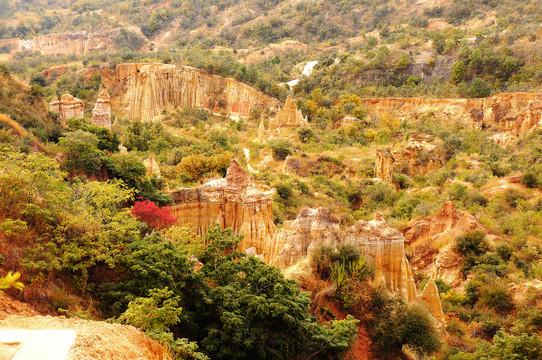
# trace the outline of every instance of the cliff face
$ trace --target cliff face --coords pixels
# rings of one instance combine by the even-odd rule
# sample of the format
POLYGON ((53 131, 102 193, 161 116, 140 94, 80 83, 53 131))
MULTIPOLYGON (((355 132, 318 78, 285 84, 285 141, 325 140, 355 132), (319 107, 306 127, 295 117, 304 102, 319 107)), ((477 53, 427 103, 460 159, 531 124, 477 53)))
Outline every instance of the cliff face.
POLYGON ((105 89, 101 89, 99 94, 94 108, 92 114, 92 120, 95 125, 108 128, 109 130, 111 127, 111 116, 110 97, 108 91, 105 89))
POLYGON ((267 261, 273 265, 283 268, 299 264, 310 258, 313 251, 317 248, 323 246, 330 246, 335 247, 341 244, 353 244, 359 248, 361 253, 373 261, 375 269, 375 283, 384 285, 392 292, 400 295, 407 301, 418 301, 427 307, 440 322, 444 321, 444 316, 440 303, 439 293, 428 284, 421 295, 417 293, 413 275, 405 251, 404 245, 405 241, 401 233, 389 227, 381 214, 376 214, 374 220, 368 221, 359 221, 350 228, 344 231, 340 229, 338 221, 326 210, 322 208, 312 209, 306 208, 301 211, 296 219, 291 222, 285 222, 283 228, 274 236, 273 243, 282 248, 275 258, 266 256, 267 261))
POLYGON ((376 154, 374 177, 393 184, 393 178, 395 158, 390 150, 386 149, 377 149, 376 154))
POLYGON ((175 202, 171 209, 180 226, 186 225, 199 235, 204 236, 210 226, 217 223, 226 228, 232 228, 234 232, 245 236, 239 248, 259 257, 269 264, 285 269, 297 265, 306 266, 313 250, 324 245, 335 247, 341 244, 350 243, 358 247, 363 254, 372 260, 375 266, 375 281, 386 286, 389 290, 400 295, 407 301, 418 301, 432 305, 429 308, 440 321, 443 317, 442 309, 434 304, 440 305, 438 293, 427 291, 423 297, 417 293, 413 275, 405 251, 403 234, 390 228, 380 214, 376 214, 375 219, 367 222, 359 221, 349 229, 344 231, 340 229, 338 220, 323 208, 312 209, 308 208, 303 209, 295 220, 285 222, 279 232, 272 221, 272 199, 269 193, 258 187, 250 175, 243 171, 234 159, 230 165, 225 178, 211 181, 197 188, 182 188, 171 193, 175 202))
POLYGON ((370 113, 390 112, 401 113, 424 113, 434 109, 444 115, 448 115, 461 121, 466 125, 476 129, 491 128, 499 132, 494 139, 504 145, 538 125, 542 119, 542 94, 520 93, 505 93, 481 99, 434 99, 412 98, 371 98, 362 100, 370 113))
POLYGON ((192 108, 203 107, 215 111, 223 109, 228 112, 248 117, 254 109, 277 108, 279 101, 268 96, 245 84, 236 81, 232 79, 210 74, 194 68, 163 64, 121 64, 112 69, 105 69, 102 73, 102 80, 104 85, 113 95, 112 104, 117 107, 129 117, 145 121, 152 121, 165 110, 177 107, 184 108, 192 108))
POLYGON ((44 54, 71 54, 80 55, 85 54, 93 50, 104 50, 114 48, 112 41, 113 38, 120 35, 124 31, 131 32, 143 37, 140 30, 134 26, 129 28, 119 28, 108 30, 99 31, 83 30, 65 33, 61 33, 41 35, 29 40, 11 39, 0 42, 0 47, 4 42, 12 52, 23 50, 38 51, 44 54))
POLYGON ((72 118, 80 118, 84 117, 84 104, 82 100, 76 98, 69 94, 62 95, 60 100, 56 97, 53 98, 49 104, 49 108, 50 112, 58 114, 62 125, 66 125, 67 121, 72 118))
POLYGON ((380 149, 376 151, 375 172, 375 177, 391 183, 393 180, 393 174, 395 170, 411 177, 418 175, 424 175, 437 170, 444 166, 447 160, 446 154, 443 149, 443 145, 440 139, 425 134, 415 133, 410 136, 409 141, 401 144, 391 149, 380 149))
POLYGON ((488 232, 483 226, 473 215, 457 210, 453 202, 449 201, 443 204, 436 214, 423 218, 400 230, 411 249, 411 263, 415 273, 421 273, 434 279, 441 278, 453 286, 459 286, 462 281, 461 269, 462 259, 453 249, 456 238, 470 231, 477 230, 488 232))
POLYGON ((273 130, 281 128, 308 126, 308 120, 302 116, 301 110, 297 109, 296 105, 290 96, 288 96, 283 108, 277 112, 276 117, 269 122, 269 130, 273 130))
POLYGON ((198 235, 205 235, 210 226, 217 223, 226 228, 232 228, 236 233, 245 235, 240 245, 240 249, 245 250, 254 246, 256 253, 264 255, 265 260, 268 261, 276 256, 277 249, 271 241, 277 229, 272 220, 272 199, 269 194, 259 188, 250 175, 241 169, 234 159, 227 171, 226 178, 211 181, 197 188, 182 188, 171 193, 175 203, 171 207, 173 215, 177 217, 179 226, 187 225, 198 235))

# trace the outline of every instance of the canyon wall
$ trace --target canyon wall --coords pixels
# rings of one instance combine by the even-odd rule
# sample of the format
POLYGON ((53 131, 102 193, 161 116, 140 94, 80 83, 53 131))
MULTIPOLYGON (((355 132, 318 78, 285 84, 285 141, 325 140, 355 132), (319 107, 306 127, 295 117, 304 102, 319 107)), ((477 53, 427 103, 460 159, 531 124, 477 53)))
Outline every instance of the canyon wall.
POLYGON ((436 214, 417 220, 412 224, 400 230, 410 248, 410 260, 415 273, 421 273, 434 279, 442 279, 454 287, 460 286, 463 278, 461 271, 463 262, 461 257, 454 249, 456 238, 473 230, 480 230, 487 234, 488 232, 475 216, 468 213, 457 210, 453 202, 449 201, 443 204, 436 214))
POLYGON ((467 126, 478 129, 489 128, 496 130, 495 140, 502 145, 506 145, 516 137, 521 135, 539 124, 542 120, 542 93, 504 93, 481 99, 438 99, 412 98, 371 98, 363 99, 364 104, 367 108, 369 113, 376 113, 393 112, 399 114, 421 114, 436 110, 441 115, 448 115, 453 119, 457 119, 467 126))
POLYGON ((94 50, 103 50, 115 48, 112 42, 113 38, 122 34, 122 32, 131 32, 140 37, 144 38, 139 28, 135 27, 119 28, 99 31, 82 30, 64 33, 41 35, 29 40, 16 39, 0 40, 0 48, 3 46, 11 52, 27 50, 32 51, 38 51, 46 55, 67 54, 82 55, 94 50))
POLYGON ((102 73, 102 80, 104 87, 112 92, 112 105, 117 108, 131 118, 146 121, 152 121, 161 115, 164 110, 172 110, 176 108, 194 108, 203 107, 213 111, 218 111, 222 110, 243 116, 250 116, 253 110, 269 108, 276 109, 280 105, 279 101, 247 85, 230 78, 226 78, 190 67, 164 64, 120 64, 113 68, 105 69, 102 73))

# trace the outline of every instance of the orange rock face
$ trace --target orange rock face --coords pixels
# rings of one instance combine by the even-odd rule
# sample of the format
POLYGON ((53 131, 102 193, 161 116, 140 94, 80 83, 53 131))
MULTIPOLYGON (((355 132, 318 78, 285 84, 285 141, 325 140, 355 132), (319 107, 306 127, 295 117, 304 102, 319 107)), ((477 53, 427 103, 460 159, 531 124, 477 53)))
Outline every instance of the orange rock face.
POLYGON ((148 158, 143 161, 143 163, 147 170, 146 177, 150 177, 154 176, 161 177, 161 174, 159 166, 153 156, 149 156, 148 158))
POLYGON ((66 65, 58 65, 60 66, 55 66, 48 69, 42 71, 41 73, 47 81, 50 81, 56 78, 65 74, 68 70, 68 66, 66 65))
POLYGON ((390 183, 393 183, 393 178, 395 158, 390 150, 386 149, 378 149, 376 152, 376 157, 374 174, 375 178, 377 178, 390 183))
POLYGON ((523 134, 539 124, 542 119, 542 93, 504 93, 481 99, 435 99, 413 98, 369 98, 363 100, 370 113, 385 113, 390 112, 410 114, 421 114, 436 110, 441 114, 450 116, 473 128, 480 129, 490 128, 499 132, 495 140, 504 145, 510 143, 514 138, 523 134))
POLYGON ((308 122, 306 118, 303 118, 301 111, 297 107, 295 103, 289 95, 283 108, 277 112, 276 117, 269 122, 269 130, 273 130, 281 128, 287 128, 304 126, 308 126, 308 122))
POLYGON ((152 121, 159 117, 164 110, 171 110, 177 107, 184 108, 195 108, 202 107, 212 110, 225 110, 230 113, 248 117, 254 109, 277 108, 280 102, 247 85, 232 79, 210 74, 191 67, 162 64, 121 64, 112 69, 105 69, 102 73, 102 80, 104 85, 113 95, 112 104, 117 107, 129 117, 145 121, 152 121))
POLYGON ((205 235, 210 226, 217 223, 226 228, 232 228, 236 233, 245 235, 239 249, 256 255, 269 264, 285 269, 295 266, 306 266, 314 250, 324 245, 335 247, 341 244, 353 244, 375 264, 375 281, 387 287, 391 292, 399 294, 407 301, 418 301, 431 304, 430 311, 435 310, 435 317, 441 321, 442 308, 438 313, 440 302, 437 292, 427 290, 424 295, 417 294, 413 274, 406 256, 404 244, 405 240, 401 233, 389 227, 381 215, 377 213, 372 221, 359 221, 352 227, 344 231, 340 229, 338 220, 323 208, 312 209, 308 208, 302 209, 295 221, 285 221, 279 232, 272 220, 272 199, 269 193, 258 187, 252 178, 233 160, 225 178, 211 181, 197 188, 183 188, 171 193, 175 202, 171 207, 173 215, 177 217, 179 226, 187 225, 199 235, 205 235))
MULTIPOLYGON (((19 50, 24 50, 39 51, 44 54, 70 54, 81 55, 93 50, 104 50, 113 48, 112 39, 122 33, 122 28, 100 31, 83 30, 65 33, 61 33, 41 35, 31 40, 10 39, 9 45, 12 52, 19 50), (17 45, 13 46, 15 40, 17 45)), ((139 29, 133 27, 124 29, 130 32, 136 32, 142 36, 139 29)))
POLYGON ((82 100, 76 98, 69 94, 63 94, 60 100, 57 97, 53 98, 49 104, 49 110, 53 113, 58 114, 61 122, 61 124, 65 126, 68 120, 74 118, 80 118, 84 117, 84 104, 82 100))
POLYGON ((393 176, 394 170, 412 177, 416 175, 425 175, 441 168, 446 163, 447 159, 440 139, 425 134, 415 133, 410 136, 409 142, 400 144, 392 149, 380 149, 376 151, 375 172, 375 177, 391 183, 393 182, 393 176))
POLYGON ((110 97, 108 91, 105 89, 101 89, 99 94, 94 108, 92 114, 92 120, 95 125, 108 128, 109 130, 111 127, 111 116, 110 97))
POLYGON ((243 234, 244 238, 240 246, 241 250, 245 250, 254 246, 256 254, 263 254, 266 260, 273 258, 278 250, 273 247, 272 239, 277 229, 273 222, 272 207, 272 199, 270 195, 258 187, 250 175, 240 168, 234 159, 227 171, 226 178, 211 181, 197 188, 183 188, 171 193, 175 202, 171 207, 173 215, 177 217, 179 226, 188 225, 196 234, 204 236, 210 226, 218 223, 225 228, 232 228, 235 233, 243 234))
POLYGON ((483 226, 473 215, 457 210, 453 202, 449 201, 444 203, 436 214, 423 218, 400 230, 404 237, 406 242, 412 248, 411 257, 411 263, 415 272, 420 273, 435 279, 440 278, 455 287, 460 285, 462 281, 461 269, 462 259, 453 249, 456 238, 470 231, 477 230, 488 232, 483 226))

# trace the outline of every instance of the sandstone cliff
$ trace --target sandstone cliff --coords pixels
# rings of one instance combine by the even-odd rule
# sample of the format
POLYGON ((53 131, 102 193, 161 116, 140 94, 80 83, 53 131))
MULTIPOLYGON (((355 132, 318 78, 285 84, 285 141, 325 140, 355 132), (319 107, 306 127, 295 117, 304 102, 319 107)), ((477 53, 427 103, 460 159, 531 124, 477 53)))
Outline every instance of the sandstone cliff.
POLYGON ((362 100, 370 113, 384 113, 393 112, 399 114, 421 114, 436 110, 440 115, 444 115, 460 121, 467 126, 478 129, 492 128, 499 134, 494 139, 504 145, 509 144, 514 138, 523 134, 539 124, 542 120, 542 93, 505 93, 481 99, 435 99, 413 98, 369 98, 362 100))
POLYGON ((204 71, 189 67, 163 64, 121 64, 112 69, 105 69, 102 73, 102 80, 105 88, 112 92, 112 105, 117 107, 130 118, 146 121, 155 120, 163 111, 177 108, 194 108, 203 107, 215 111, 222 109, 228 112, 244 116, 249 116, 253 110, 269 108, 276 109, 280 102, 247 85, 232 79, 210 74, 204 71))
POLYGON ((250 175, 240 168, 234 159, 229 167, 225 178, 211 181, 197 188, 182 188, 171 193, 175 203, 171 207, 172 213, 178 220, 179 226, 188 225, 196 234, 204 236, 210 226, 217 223, 226 228, 232 228, 236 233, 243 234, 244 238, 240 245, 240 249, 245 250, 254 246, 256 254, 262 254, 267 262, 275 257, 278 249, 271 241, 277 229, 273 222, 272 209, 272 200, 270 193, 259 188, 250 175))
POLYGON ((374 176, 388 182, 393 182, 393 173, 396 171, 407 175, 411 177, 418 175, 424 175, 437 170, 444 166, 447 160, 447 157, 441 140, 432 136, 420 133, 415 133, 410 135, 409 141, 401 143, 391 149, 379 149, 376 153, 375 169, 374 176))
POLYGON ((444 280, 455 287, 460 285, 462 281, 461 267, 462 259, 453 249, 456 238, 470 231, 477 230, 488 232, 483 226, 473 215, 457 210, 453 202, 449 201, 443 204, 436 214, 423 218, 400 230, 411 249, 411 263, 415 273, 421 273, 435 279, 439 278, 444 280))
POLYGON ((143 38, 144 38, 139 28, 135 27, 117 28, 109 30, 96 31, 88 30, 73 31, 73 32, 42 35, 36 37, 30 40, 10 39, 0 43, 0 47, 4 42, 12 52, 24 50, 38 51, 44 54, 69 54, 80 55, 85 54, 93 50, 101 50, 112 49, 114 46, 112 39, 117 36, 121 35, 123 31, 132 32, 143 38))
POLYGON ((111 127, 111 116, 110 97, 108 91, 105 89, 101 89, 99 94, 94 108, 92 114, 92 121, 95 125, 108 128, 109 130, 111 127))
POLYGON ((251 254, 260 256, 263 261, 283 269, 306 265, 313 250, 323 245, 335 247, 341 244, 350 243, 358 247, 361 253, 370 258, 375 267, 375 283, 385 285, 391 292, 399 294, 407 301, 420 301, 427 305, 438 320, 443 319, 438 293, 429 289, 421 295, 417 294, 414 278, 405 251, 405 239, 401 233, 389 227, 383 217, 378 213, 372 221, 359 221, 352 227, 344 231, 340 229, 338 221, 324 208, 310 209, 302 209, 295 221, 285 221, 279 232, 272 221, 272 200, 270 193, 259 187, 249 175, 233 160, 228 169, 226 178, 211 181, 197 188, 182 188, 171 193, 175 203, 171 207, 172 213, 178 220, 179 226, 188 225, 196 234, 204 236, 210 226, 217 223, 224 227, 233 229, 237 233, 245 236, 239 247, 241 251, 247 251, 251 254))
POLYGON ((297 107, 291 96, 288 96, 284 106, 281 110, 278 111, 274 119, 269 122, 269 130, 273 130, 283 128, 299 127, 304 126, 308 126, 308 120, 302 116, 301 110, 297 109, 297 107))
POLYGON ((49 110, 50 112, 58 114, 61 122, 61 124, 65 126, 68 120, 74 118, 80 118, 84 117, 84 104, 82 100, 76 98, 69 94, 62 95, 60 100, 56 97, 53 98, 49 104, 49 110))
POLYGON ((374 220, 368 221, 359 221, 350 228, 344 231, 340 229, 338 221, 326 210, 322 208, 312 209, 306 208, 301 211, 296 219, 290 222, 285 222, 283 227, 275 236, 273 240, 274 246, 279 245, 282 249, 275 258, 266 257, 267 261, 273 265, 284 268, 305 262, 316 248, 323 246, 335 246, 348 243, 353 244, 359 248, 361 253, 371 260, 375 268, 375 284, 382 284, 392 292, 400 295, 406 301, 418 301, 428 308, 438 321, 445 321, 438 292, 429 285, 421 295, 417 293, 413 275, 405 252, 404 239, 401 233, 389 227, 381 214, 376 214, 374 220))

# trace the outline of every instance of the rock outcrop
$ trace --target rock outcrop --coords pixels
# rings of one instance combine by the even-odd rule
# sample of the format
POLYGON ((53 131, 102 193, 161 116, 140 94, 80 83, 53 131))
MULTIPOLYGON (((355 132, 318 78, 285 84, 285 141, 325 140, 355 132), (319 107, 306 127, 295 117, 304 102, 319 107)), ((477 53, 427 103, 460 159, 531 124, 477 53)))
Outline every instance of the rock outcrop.
POLYGON ((60 100, 56 97, 53 98, 49 104, 49 110, 50 112, 58 114, 62 125, 66 125, 68 120, 74 118, 80 118, 84 117, 84 104, 82 100, 76 98, 69 94, 62 95, 60 100))
POLYGON ((301 110, 297 109, 296 105, 292 98, 288 96, 284 106, 281 110, 278 111, 274 119, 270 120, 269 125, 269 130, 273 130, 283 128, 293 128, 297 127, 308 126, 308 120, 302 116, 301 110))
POLYGON ((375 172, 375 177, 391 183, 393 179, 394 170, 412 177, 418 175, 424 175, 437 170, 444 166, 447 160, 442 141, 439 139, 429 135, 419 133, 415 133, 410 135, 409 141, 401 144, 392 149, 380 149, 376 151, 375 172))
POLYGON ((68 69, 68 65, 58 65, 42 71, 41 72, 47 82, 49 82, 67 73, 68 69))
POLYGON ((417 293, 413 275, 405 253, 404 238, 401 233, 389 227, 381 214, 376 214, 374 220, 368 221, 359 221, 350 228, 344 231, 340 229, 338 220, 331 215, 328 211, 322 208, 312 209, 305 207, 294 221, 287 221, 273 239, 273 243, 279 245, 282 249, 275 258, 265 257, 270 264, 283 268, 287 268, 303 262, 310 257, 314 250, 322 246, 337 247, 342 244, 353 244, 359 248, 361 253, 367 257, 374 264, 376 284, 382 284, 392 292, 400 295, 407 301, 418 301, 427 307, 439 321, 443 322, 444 318, 439 296, 433 283, 429 283, 421 294, 417 293))
POLYGON ((461 267, 462 259, 453 249, 457 237, 474 230, 480 230, 487 233, 485 228, 473 215, 457 210, 453 202, 449 201, 443 204, 436 214, 423 218, 400 230, 411 250, 410 255, 410 260, 415 273, 421 273, 434 279, 442 279, 455 287, 460 285, 462 281, 461 267))
POLYGON ((262 254, 268 262, 276 256, 278 249, 272 241, 274 234, 277 230, 273 222, 271 192, 266 191, 258 186, 250 175, 240 168, 237 162, 233 160, 228 168, 226 177, 221 179, 213 180, 197 188, 182 188, 171 193, 175 202, 171 207, 172 213, 178 220, 178 226, 188 225, 196 234, 203 236, 211 226, 218 223, 225 228, 232 228, 235 233, 243 234, 244 238, 240 245, 240 249, 243 250, 254 247, 257 254, 262 254))
POLYGON ((481 99, 435 99, 413 98, 371 98, 363 99, 364 104, 370 113, 386 113, 393 112, 397 114, 422 114, 436 110, 439 114, 462 122, 467 126, 478 129, 493 129, 499 134, 495 139, 504 145, 538 125, 542 120, 542 93, 504 93, 481 99))
POLYGON ((119 64, 113 69, 105 69, 102 73, 102 84, 112 93, 112 105, 117 107, 126 115, 133 119, 138 119, 144 121, 152 121, 159 117, 164 110, 172 110, 177 107, 184 108, 195 108, 202 107, 215 111, 224 110, 228 112, 242 116, 249 116, 253 110, 269 108, 275 109, 279 106, 279 101, 247 85, 230 78, 226 78, 190 67, 164 64, 119 64))
POLYGON ((158 164, 154 158, 153 156, 149 156, 148 158, 143 161, 143 163, 147 170, 146 177, 150 177, 154 176, 161 177, 161 172, 158 164))
POLYGON ((395 159, 391 151, 387 149, 377 149, 376 154, 375 168, 374 173, 374 177, 393 184, 393 179, 394 167, 395 159))
POLYGON ((38 51, 43 54, 52 55, 59 54, 72 55, 70 54, 79 55, 85 54, 93 50, 103 50, 115 48, 112 39, 127 32, 134 33, 143 39, 145 39, 139 28, 136 27, 118 28, 100 31, 82 30, 64 33, 60 33, 41 35, 36 37, 31 40, 11 39, 6 44, 12 52, 21 50, 38 51))
POLYGON ((97 98, 95 106, 92 113, 92 122, 97 126, 105 127, 109 129, 111 128, 111 116, 110 97, 108 91, 105 89, 101 89, 97 98))

